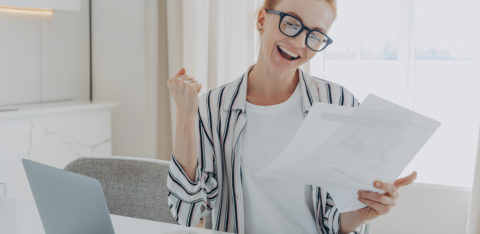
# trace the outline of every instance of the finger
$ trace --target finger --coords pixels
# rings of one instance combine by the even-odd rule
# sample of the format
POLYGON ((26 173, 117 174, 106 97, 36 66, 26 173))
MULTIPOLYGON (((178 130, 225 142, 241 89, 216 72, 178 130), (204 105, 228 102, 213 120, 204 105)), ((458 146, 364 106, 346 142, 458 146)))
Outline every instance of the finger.
POLYGON ((385 214, 389 212, 391 208, 390 206, 384 205, 375 201, 373 201, 369 199, 365 198, 359 198, 359 201, 375 210, 380 214, 385 214))
POLYGON ((188 83, 195 83, 197 82, 193 79, 191 78, 187 78, 185 79, 181 79, 181 81, 188 83))
POLYGON ((189 84, 193 84, 197 83, 195 80, 191 79, 186 79, 182 80, 182 81, 189 84))
POLYGON ((197 82, 197 95, 199 93, 202 87, 202 85, 201 84, 197 82))
POLYGON ((176 77, 176 78, 180 80, 190 79, 194 79, 190 77, 185 74, 183 74, 176 77))
POLYGON ((394 184, 397 188, 411 184, 416 178, 417 177, 417 173, 418 172, 414 171, 409 176, 398 179, 394 182, 394 184))
POLYGON ((363 198, 371 200, 379 203, 384 205, 393 206, 396 204, 395 199, 385 194, 381 194, 376 192, 366 191, 360 191, 358 195, 359 195, 359 198, 363 198))
POLYGON ((186 76, 182 76, 182 77, 178 79, 184 81, 190 81, 187 83, 196 83, 197 81, 195 78, 186 76))
POLYGON ((374 182, 374 186, 379 189, 383 190, 388 194, 393 197, 396 198, 398 197, 398 193, 397 188, 395 185, 388 183, 380 181, 378 181, 378 180, 374 182))
POLYGON ((189 83, 193 86, 192 87, 197 93, 198 95, 198 91, 199 92, 201 88, 201 84, 197 81, 189 81, 192 83, 189 83))

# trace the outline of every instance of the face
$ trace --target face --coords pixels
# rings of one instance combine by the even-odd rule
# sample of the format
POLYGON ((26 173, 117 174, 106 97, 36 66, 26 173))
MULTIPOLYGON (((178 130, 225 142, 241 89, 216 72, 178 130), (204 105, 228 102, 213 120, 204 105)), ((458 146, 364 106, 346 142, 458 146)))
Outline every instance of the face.
MULTIPOLYGON (((261 42, 260 49, 261 57, 270 69, 284 72, 295 71, 298 67, 312 58, 317 52, 310 50, 305 43, 305 38, 308 32, 305 30, 296 37, 289 37, 283 34, 279 29, 279 25, 280 15, 270 14, 263 9, 259 13, 257 20, 257 28, 263 28, 264 31, 261 35, 261 42), (286 57, 285 52, 290 55, 286 57)), ((324 0, 281 0, 274 10, 284 12, 295 16, 301 20, 303 25, 311 29, 318 29, 327 34, 334 20, 334 11, 330 4, 324 0)))

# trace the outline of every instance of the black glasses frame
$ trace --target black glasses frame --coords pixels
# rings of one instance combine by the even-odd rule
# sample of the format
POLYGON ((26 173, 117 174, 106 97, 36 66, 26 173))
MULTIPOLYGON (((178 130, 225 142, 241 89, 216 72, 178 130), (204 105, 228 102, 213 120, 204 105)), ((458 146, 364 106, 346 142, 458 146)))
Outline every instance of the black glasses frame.
POLYGON ((305 38, 305 45, 311 50, 317 52, 319 52, 323 50, 333 43, 333 40, 326 34, 325 33, 318 30, 313 29, 313 30, 305 26, 301 20, 297 17, 293 15, 283 12, 270 9, 266 9, 266 12, 272 14, 278 15, 281 17, 280 18, 278 26, 280 32, 286 36, 291 37, 296 37, 302 33, 305 29, 307 32, 307 34, 305 38), (293 17, 295 19, 299 21, 301 25, 301 29, 294 35, 292 36, 287 34, 282 31, 281 26, 282 21, 285 16, 293 17), (316 50, 312 48, 308 45, 308 39, 312 31, 318 32, 325 36, 327 40, 325 45, 322 49, 316 50))

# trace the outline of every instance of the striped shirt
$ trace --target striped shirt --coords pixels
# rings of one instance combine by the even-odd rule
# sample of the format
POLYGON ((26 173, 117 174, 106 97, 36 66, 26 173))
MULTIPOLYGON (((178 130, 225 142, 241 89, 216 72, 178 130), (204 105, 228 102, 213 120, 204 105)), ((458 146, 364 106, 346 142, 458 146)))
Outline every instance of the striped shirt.
MULTIPOLYGON (((238 140, 242 135, 247 118, 245 113, 246 105, 248 71, 239 78, 218 88, 213 89, 199 97, 199 106, 196 121, 196 149, 198 162, 196 170, 195 181, 191 181, 173 155, 169 170, 169 176, 167 180, 168 193, 168 205, 177 222, 186 226, 196 225, 206 214, 212 213, 212 229, 222 231, 240 233, 244 233, 244 205, 243 201, 241 159, 240 158, 238 140)), ((301 91, 302 109, 305 117, 315 101, 337 105, 355 107, 359 105, 358 100, 345 88, 335 83, 311 76, 299 69, 299 83, 301 91)), ((338 233, 340 225, 340 215, 330 194, 322 188, 314 186, 307 186, 307 192, 312 195, 308 202, 315 218, 318 232, 325 234, 338 233)), ((365 233, 365 224, 352 233, 365 233)))

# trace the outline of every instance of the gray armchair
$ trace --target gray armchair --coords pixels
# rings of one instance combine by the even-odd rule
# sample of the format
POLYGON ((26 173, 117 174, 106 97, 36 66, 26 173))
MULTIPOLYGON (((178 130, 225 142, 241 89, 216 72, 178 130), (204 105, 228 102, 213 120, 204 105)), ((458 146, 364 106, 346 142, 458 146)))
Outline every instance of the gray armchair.
POLYGON ((166 185, 169 163, 168 161, 138 158, 110 156, 111 157, 92 157, 80 158, 69 163, 65 168, 65 170, 95 178, 99 180, 102 186, 110 213, 118 215, 151 220, 169 223, 176 223, 168 207, 167 196, 168 192, 166 185))

